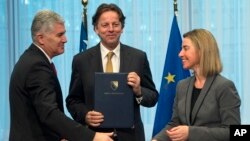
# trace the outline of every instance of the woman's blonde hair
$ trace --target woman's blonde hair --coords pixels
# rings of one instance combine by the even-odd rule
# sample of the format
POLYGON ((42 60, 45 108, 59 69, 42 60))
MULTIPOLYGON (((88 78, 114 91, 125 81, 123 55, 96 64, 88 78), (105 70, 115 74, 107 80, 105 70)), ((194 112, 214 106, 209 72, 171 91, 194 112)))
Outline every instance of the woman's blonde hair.
POLYGON ((203 29, 195 29, 193 30, 188 32, 183 35, 183 38, 189 38, 195 47, 200 57, 200 71, 201 75, 205 76, 205 77, 213 75, 218 74, 222 71, 222 65, 220 57, 219 50, 217 43, 212 33, 207 30, 203 29))

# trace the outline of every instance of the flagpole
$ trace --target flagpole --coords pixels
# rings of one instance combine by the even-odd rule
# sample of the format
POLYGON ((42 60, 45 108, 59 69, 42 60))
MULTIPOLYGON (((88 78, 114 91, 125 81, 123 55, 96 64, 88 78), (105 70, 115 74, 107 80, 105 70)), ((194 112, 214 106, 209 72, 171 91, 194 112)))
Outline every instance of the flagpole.
POLYGON ((87 8, 88 0, 81 0, 83 7, 82 19, 81 23, 80 38, 80 43, 79 52, 81 52, 87 49, 88 35, 88 31, 87 33, 88 28, 87 23, 87 8))
POLYGON ((178 16, 178 11, 177 0, 174 0, 174 5, 173 3, 174 7, 174 12, 175 16, 178 16))
POLYGON ((83 17, 82 18, 84 19, 82 19, 84 26, 85 28, 86 26, 86 34, 87 32, 87 26, 88 28, 87 23, 87 8, 88 0, 82 0, 83 10, 83 17))
POLYGON ((171 120, 173 111, 173 107, 176 91, 176 87, 178 82, 183 79, 190 76, 190 74, 189 70, 184 70, 182 64, 181 60, 178 55, 181 49, 182 41, 182 40, 176 17, 178 9, 177 8, 177 0, 174 0, 174 14, 171 28, 167 50, 163 71, 160 89, 157 107, 156 110, 154 125, 153 129, 153 133, 152 135, 154 136, 160 132, 171 120))

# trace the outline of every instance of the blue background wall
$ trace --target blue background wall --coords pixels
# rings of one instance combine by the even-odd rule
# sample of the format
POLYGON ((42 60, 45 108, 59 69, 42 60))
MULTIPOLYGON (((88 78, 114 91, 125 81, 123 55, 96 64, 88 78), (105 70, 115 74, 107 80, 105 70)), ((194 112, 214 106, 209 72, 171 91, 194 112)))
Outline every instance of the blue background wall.
MULTIPOLYGON (((8 140, 9 126, 9 102, 8 95, 9 79, 14 65, 24 51, 31 43, 30 27, 33 17, 38 10, 45 9, 51 9, 57 12, 65 18, 66 24, 68 42, 64 54, 59 56, 54 59, 63 92, 64 98, 67 96, 69 86, 71 70, 71 64, 73 56, 78 53, 79 47, 81 16, 83 7, 80 0, 0 0, 0 67, 0 92, 1 96, 0 101, 0 140, 8 140)), ((250 75, 248 74, 250 66, 248 60, 250 60, 249 34, 250 32, 250 9, 246 6, 250 5, 250 0, 242 0, 238 1, 234 0, 201 0, 197 1, 187 0, 178 0, 178 23, 182 34, 194 28, 204 28, 210 30, 217 39, 219 46, 224 68, 222 74, 235 82, 242 101, 241 110, 242 124, 250 124, 250 113, 247 107, 250 107, 249 86, 250 75)), ((92 16, 99 4, 104 2, 117 4, 123 11, 126 17, 125 29, 121 39, 123 43, 133 46, 146 52, 148 57, 154 81, 159 91, 163 68, 172 20, 174 14, 173 9, 173 0, 156 0, 152 1, 138 0, 90 0, 88 4, 88 14, 89 48, 99 42, 99 39, 94 32, 91 23, 92 16)), ((144 123, 147 141, 151 138, 156 106, 152 108, 142 108, 141 113, 144 123)))

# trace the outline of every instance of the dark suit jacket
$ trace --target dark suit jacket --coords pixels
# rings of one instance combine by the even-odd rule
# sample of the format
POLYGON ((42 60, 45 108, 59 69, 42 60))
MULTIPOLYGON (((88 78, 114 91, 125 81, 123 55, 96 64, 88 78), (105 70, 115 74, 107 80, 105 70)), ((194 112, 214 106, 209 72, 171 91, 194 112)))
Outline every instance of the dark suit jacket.
POLYGON ((63 138, 74 141, 81 140, 92 140, 95 133, 84 127, 80 124, 72 120, 64 115, 63 110, 63 105, 62 94, 59 82, 50 65, 50 63, 42 51, 32 44, 23 54, 18 61, 15 66, 11 76, 9 93, 10 107, 11 119, 10 128, 10 132, 9 141, 55 141, 59 140, 63 138))
MULTIPOLYGON (((76 55, 73 60, 72 67, 73 67, 70 86, 69 94, 66 100, 68 109, 74 119, 86 126, 85 117, 88 111, 93 110, 94 106, 94 82, 95 72, 103 72, 102 61, 101 57, 100 44, 87 50, 82 53, 76 55)), ((158 92, 156 91, 154 83, 153 83, 148 61, 145 53, 137 49, 121 44, 120 53, 120 72, 130 72, 134 71, 140 76, 141 80, 142 91, 143 97, 141 104, 146 107, 151 107, 155 105, 158 99, 158 92)), ((144 130, 140 114, 140 105, 136 103, 135 99, 134 114, 134 127, 129 129, 117 129, 119 141, 145 141, 144 130)), ((111 131, 108 129, 102 129, 94 128, 95 131, 111 131)))
POLYGON ((208 77, 202 90, 193 108, 192 113, 190 113, 191 109, 191 99, 195 80, 194 76, 183 80, 178 83, 177 88, 175 101, 173 111, 172 119, 170 123, 155 137, 158 141, 167 141, 169 140, 166 135, 165 130, 178 125, 189 125, 189 134, 188 141, 229 141, 229 125, 237 125, 241 123, 240 116, 240 99, 237 91, 235 87, 233 82, 220 75, 214 75, 216 76, 208 77))

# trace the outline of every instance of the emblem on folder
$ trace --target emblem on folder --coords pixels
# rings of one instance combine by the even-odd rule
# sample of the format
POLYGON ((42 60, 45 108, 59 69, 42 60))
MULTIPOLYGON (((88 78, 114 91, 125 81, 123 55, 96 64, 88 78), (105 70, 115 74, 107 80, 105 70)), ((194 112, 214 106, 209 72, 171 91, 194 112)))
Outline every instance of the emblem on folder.
POLYGON ((110 82, 111 86, 111 89, 115 91, 116 90, 118 89, 119 83, 118 81, 112 81, 110 82))

